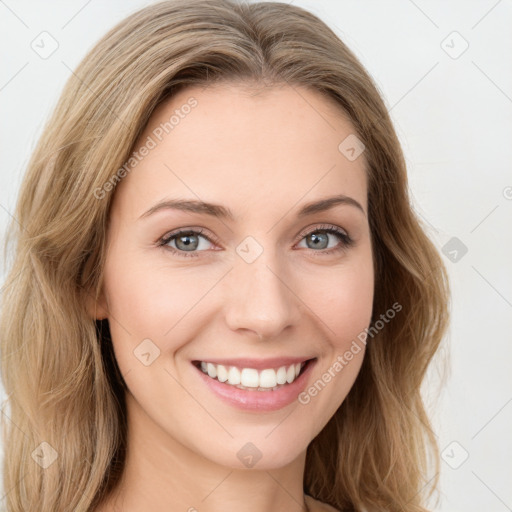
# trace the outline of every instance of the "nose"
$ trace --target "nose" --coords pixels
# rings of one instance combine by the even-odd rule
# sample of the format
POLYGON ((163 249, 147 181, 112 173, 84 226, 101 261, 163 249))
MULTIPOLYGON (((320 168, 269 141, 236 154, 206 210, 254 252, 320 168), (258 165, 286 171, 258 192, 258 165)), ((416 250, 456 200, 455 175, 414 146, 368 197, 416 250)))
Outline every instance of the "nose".
POLYGON ((271 254, 271 250, 265 250, 254 262, 248 263, 242 259, 238 260, 225 283, 224 296, 226 301, 224 307, 226 322, 229 328, 237 332, 249 331, 260 335, 260 339, 270 340, 278 338, 281 332, 287 328, 297 325, 301 316, 300 311, 300 299, 294 292, 293 279, 290 272, 285 270, 271 254))

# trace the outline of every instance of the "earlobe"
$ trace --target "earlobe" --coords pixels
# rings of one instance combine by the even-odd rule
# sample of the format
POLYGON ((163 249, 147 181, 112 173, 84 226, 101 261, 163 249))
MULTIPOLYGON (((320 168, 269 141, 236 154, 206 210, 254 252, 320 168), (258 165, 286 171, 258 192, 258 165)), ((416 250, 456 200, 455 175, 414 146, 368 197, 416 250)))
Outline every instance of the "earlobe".
POLYGON ((87 304, 86 305, 88 315, 92 318, 96 320, 102 320, 108 318, 108 308, 106 298, 104 292, 102 291, 97 299, 93 294, 89 293, 86 300, 87 304))

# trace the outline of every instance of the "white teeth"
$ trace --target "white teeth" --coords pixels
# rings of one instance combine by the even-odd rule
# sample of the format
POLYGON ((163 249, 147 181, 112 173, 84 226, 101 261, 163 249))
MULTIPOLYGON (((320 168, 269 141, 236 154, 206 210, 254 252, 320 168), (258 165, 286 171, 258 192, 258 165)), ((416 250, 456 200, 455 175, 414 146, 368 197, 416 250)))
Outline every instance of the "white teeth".
POLYGON ((239 369, 235 367, 230 367, 229 371, 228 372, 228 380, 227 382, 231 385, 239 385, 241 381, 241 377, 239 369))
POLYGON ((296 366, 292 365, 287 369, 287 381, 288 383, 292 383, 295 379, 296 374, 295 371, 295 367, 296 366))
POLYGON ((266 388, 274 388, 277 384, 277 378, 276 371, 272 369, 266 369, 260 372, 259 379, 259 386, 266 388))
POLYGON ((257 369, 243 368, 241 374, 241 384, 246 387, 259 387, 259 377, 257 369))
POLYGON ((215 378, 217 375, 217 370, 216 365, 214 365, 211 363, 207 363, 207 372, 210 377, 215 378))
POLYGON ((224 382, 228 380, 228 372, 225 366, 221 365, 218 365, 217 368, 217 378, 220 382, 224 382))
POLYGON ((278 369, 276 376, 276 380, 278 385, 282 385, 286 383, 287 381, 286 376, 287 378, 287 374, 286 367, 284 366, 278 369))
POLYGON ((298 363, 287 366, 282 366, 277 369, 266 369, 259 371, 252 368, 244 368, 240 369, 233 366, 228 367, 224 365, 219 365, 208 362, 201 362, 200 365, 201 370, 212 378, 216 378, 221 382, 244 389, 246 388, 257 389, 261 391, 272 390, 287 383, 290 384, 298 377, 301 370, 305 363, 298 363))

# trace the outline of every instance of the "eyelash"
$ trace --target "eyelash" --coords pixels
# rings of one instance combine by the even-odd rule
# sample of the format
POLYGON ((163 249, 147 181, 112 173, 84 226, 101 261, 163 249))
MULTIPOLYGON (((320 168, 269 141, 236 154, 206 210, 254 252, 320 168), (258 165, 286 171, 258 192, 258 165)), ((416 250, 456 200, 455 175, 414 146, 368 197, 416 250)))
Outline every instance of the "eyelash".
MULTIPOLYGON (((353 245, 353 240, 346 232, 333 225, 323 225, 315 227, 314 229, 300 235, 298 242, 310 235, 317 232, 322 232, 337 235, 341 240, 341 244, 335 247, 319 251, 311 250, 315 253, 320 253, 319 256, 326 256, 346 249, 353 245)), ((182 257, 198 257, 200 253, 205 251, 192 251, 188 252, 175 249, 167 245, 168 243, 182 235, 198 235, 206 239, 211 243, 216 244, 217 242, 215 237, 210 237, 204 234, 203 235, 204 229, 194 230, 196 229, 190 229, 184 230, 182 229, 178 231, 169 233, 157 241, 158 246, 170 251, 182 257)))

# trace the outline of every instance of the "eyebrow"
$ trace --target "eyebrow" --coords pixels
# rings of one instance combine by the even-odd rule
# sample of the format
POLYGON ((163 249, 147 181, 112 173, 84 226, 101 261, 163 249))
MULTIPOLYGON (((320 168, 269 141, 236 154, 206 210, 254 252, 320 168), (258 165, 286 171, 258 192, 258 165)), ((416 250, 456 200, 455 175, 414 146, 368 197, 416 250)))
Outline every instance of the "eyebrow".
MULTIPOLYGON (((157 203, 139 217, 142 219, 162 210, 176 210, 199 214, 203 214, 222 219, 228 219, 234 222, 235 218, 233 213, 230 209, 218 204, 210 203, 198 200, 182 199, 166 199, 157 203)), ((366 216, 366 214, 361 204, 351 197, 344 195, 338 195, 305 204, 297 213, 297 217, 300 218, 317 213, 326 211, 338 205, 346 205, 354 207, 358 209, 366 216)))

